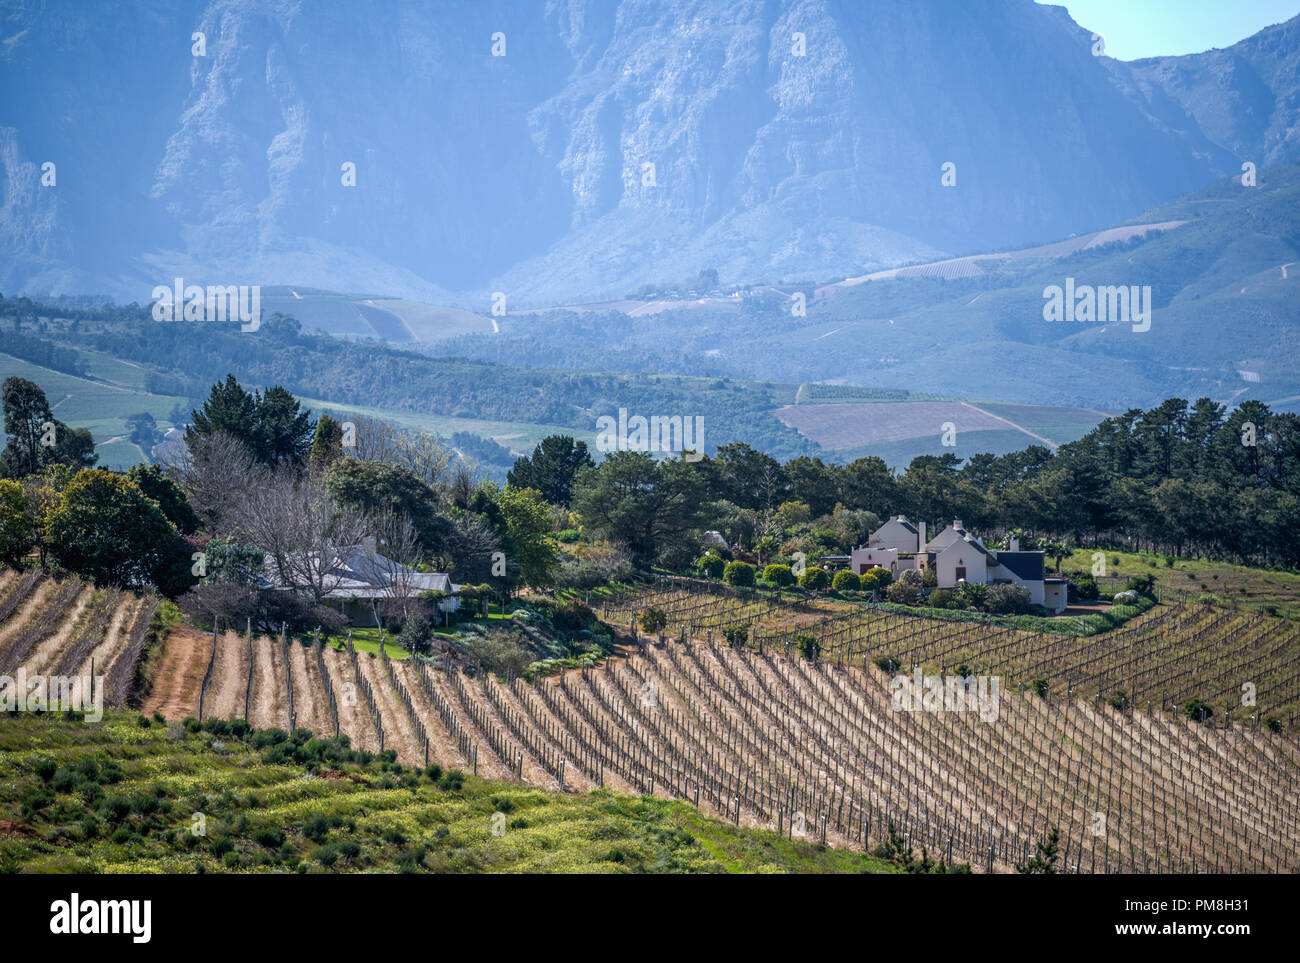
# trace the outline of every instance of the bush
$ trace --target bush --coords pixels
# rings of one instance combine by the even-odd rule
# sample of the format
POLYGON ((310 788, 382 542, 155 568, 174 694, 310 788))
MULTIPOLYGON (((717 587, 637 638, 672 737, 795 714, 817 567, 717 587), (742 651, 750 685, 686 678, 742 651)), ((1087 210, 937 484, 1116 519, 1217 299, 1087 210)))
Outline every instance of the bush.
POLYGON ((502 677, 522 676, 536 659, 536 653, 526 645, 503 634, 494 634, 485 636, 474 636, 463 642, 463 647, 469 660, 483 669, 502 677))
POLYGON ((795 639, 802 657, 811 661, 816 661, 820 654, 821 646, 814 636, 806 634, 797 634, 795 639))
POLYGON ((1138 597, 1138 593, 1129 590, 1125 590, 1115 594, 1112 600, 1115 605, 1130 605, 1136 603, 1138 597))
POLYGON ((254 841, 265 847, 278 849, 283 846, 285 839, 283 831, 274 827, 269 827, 258 830, 254 835, 254 841))
POLYGON ((1125 591, 1130 591, 1143 596, 1153 597, 1154 592, 1155 578, 1149 574, 1144 574, 1130 578, 1126 586, 1125 591))
POLYGON ((1193 698, 1184 704, 1183 708, 1186 716, 1194 721, 1205 723, 1214 717, 1214 708, 1199 698, 1193 698))
POLYGON ((893 582, 893 577, 890 571, 882 567, 875 567, 866 570, 859 578, 861 589, 866 592, 883 591, 893 582))
POLYGON ((556 540, 566 543, 576 543, 581 539, 581 535, 578 530, 569 528, 560 531, 555 535, 556 540))
POLYGON ((1087 573, 1073 573, 1069 575, 1068 592, 1069 601, 1075 602, 1082 601, 1096 601, 1100 595, 1100 590, 1093 576, 1087 573))
POLYGON ((899 660, 891 656, 883 656, 877 659, 877 664, 881 669, 887 673, 896 673, 901 666, 899 660))
POLYGON ((809 566, 798 578, 799 585, 803 588, 814 591, 823 590, 829 586, 831 581, 829 574, 822 568, 818 566, 809 566))
POLYGON ((639 620, 640 627, 648 634, 656 634, 662 632, 667 624, 667 615, 659 608, 650 608, 641 613, 639 620))
POLYGON ((1011 584, 1001 584, 990 586, 985 606, 988 611, 995 614, 1022 614, 1028 611, 1030 606, 1030 598, 1028 589, 1024 586, 1011 584))
POLYGON ((939 608, 952 608, 956 603, 956 597, 953 591, 946 589, 936 589, 931 590, 927 597, 927 603, 930 607, 939 608))
POLYGON ((831 581, 831 587, 836 591, 858 591, 861 587, 861 583, 859 577, 847 569, 836 572, 831 581))
POLYGON ((556 629, 566 632, 575 632, 593 627, 597 621, 594 611, 581 601, 573 599, 555 607, 551 614, 551 623, 556 629))
POLYGON ((427 653, 431 650, 434 627, 433 623, 427 615, 421 612, 416 612, 404 618, 397 639, 399 646, 411 652, 427 653))
POLYGON ((717 554, 709 553, 699 559, 697 566, 701 575, 707 578, 716 579, 722 577, 727 563, 717 554))
POLYGON ((740 587, 751 587, 755 584, 756 570, 754 565, 740 561, 732 561, 726 565, 723 574, 723 581, 730 585, 740 587))
POLYGON ((919 596, 919 591, 918 587, 905 581, 900 581, 890 585, 886 591, 886 596, 891 603, 911 605, 916 602, 919 596))
POLYGON ((451 769, 444 772, 437 785, 439 789, 451 792, 459 792, 463 787, 465 776, 463 772, 455 769, 451 769))
POLYGON ((775 563, 767 565, 763 573, 763 580, 779 587, 788 587, 794 584, 796 580, 789 565, 775 563))
POLYGON ((730 625, 722 628, 722 633, 724 638, 730 647, 742 647, 748 640, 749 632, 747 627, 743 625, 730 625))
POLYGON ((966 582, 957 588, 957 599, 960 607, 982 609, 987 601, 989 587, 983 584, 966 582))

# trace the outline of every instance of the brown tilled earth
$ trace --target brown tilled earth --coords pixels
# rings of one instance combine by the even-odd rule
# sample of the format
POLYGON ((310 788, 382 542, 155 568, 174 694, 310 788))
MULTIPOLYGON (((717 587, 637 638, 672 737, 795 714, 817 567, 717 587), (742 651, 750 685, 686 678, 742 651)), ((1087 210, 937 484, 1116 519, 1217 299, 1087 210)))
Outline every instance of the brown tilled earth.
POLYGON ((405 706, 391 686, 382 665, 377 657, 373 659, 366 655, 360 655, 359 662, 363 674, 369 683, 379 706, 385 727, 385 737, 384 748, 397 750, 399 762, 409 765, 425 765, 424 741, 417 736, 405 706))
POLYGON ((356 681, 350 656, 346 653, 326 646, 324 656, 333 684, 338 709, 341 734, 349 736, 353 748, 375 751, 379 750, 379 741, 369 706, 356 681))
POLYGON ((289 726, 287 687, 283 654, 279 640, 263 636, 253 639, 254 666, 249 723, 255 727, 262 728, 276 727, 287 730, 289 726))
POLYGON ((323 682, 320 677, 314 653, 296 641, 291 641, 289 645, 290 671, 294 693, 295 726, 308 729, 317 734, 333 735, 333 727, 323 682))
POLYGON ((408 661, 394 663, 395 674, 410 694, 418 715, 424 721, 430 742, 429 759, 431 764, 436 763, 444 767, 455 768, 466 768, 469 762, 459 753, 456 742, 443 724, 435 708, 426 695, 421 683, 416 676, 418 669, 408 661))
POLYGON ((163 658, 151 691, 141 706, 146 715, 157 711, 170 721, 197 715, 199 695, 211 650, 211 634, 184 626, 176 626, 171 629, 164 642, 163 658))
POLYGON ((204 718, 227 719, 244 718, 247 686, 247 643, 238 632, 227 631, 220 636, 214 670, 204 707, 204 718))

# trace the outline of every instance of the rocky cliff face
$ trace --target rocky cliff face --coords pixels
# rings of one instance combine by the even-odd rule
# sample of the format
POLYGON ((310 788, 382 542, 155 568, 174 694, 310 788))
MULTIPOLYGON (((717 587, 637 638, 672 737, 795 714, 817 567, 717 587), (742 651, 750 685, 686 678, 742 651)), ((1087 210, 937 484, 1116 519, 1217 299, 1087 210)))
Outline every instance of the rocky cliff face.
POLYGON ((1261 164, 1297 157, 1296 20, 1223 51, 1126 65, 1092 56, 1090 38, 1062 10, 1023 0, 550 0, 546 3, 391 0, 306 4, 292 0, 177 0, 145 12, 0 2, 0 174, 6 189, 0 212, 0 291, 100 291, 142 299, 177 273, 196 283, 280 283, 447 300, 485 308, 487 291, 504 290, 514 305, 620 295, 644 282, 681 279, 712 266, 725 282, 826 278, 936 254, 1023 243, 1103 226, 1252 161, 1261 164), (39 185, 40 165, 57 164, 57 187, 39 185), (955 164, 955 187, 941 185, 941 167, 955 164), (194 32, 205 35, 205 56, 193 55, 194 32))

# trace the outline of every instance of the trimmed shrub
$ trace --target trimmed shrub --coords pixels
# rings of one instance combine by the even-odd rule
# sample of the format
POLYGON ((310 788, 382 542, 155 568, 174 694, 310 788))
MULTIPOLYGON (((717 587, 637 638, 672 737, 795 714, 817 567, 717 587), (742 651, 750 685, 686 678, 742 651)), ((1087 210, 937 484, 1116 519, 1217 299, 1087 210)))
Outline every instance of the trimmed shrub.
POLYGON ((829 586, 831 581, 829 574, 822 568, 818 566, 810 566, 798 577, 799 585, 803 588, 814 591, 823 590, 829 586))
POLYGON ((788 587, 794 585, 796 580, 789 565, 774 563, 766 566, 763 572, 763 580, 780 587, 788 587))
POLYGON ((756 570, 754 565, 740 561, 733 561, 724 566, 723 581, 730 585, 740 587, 751 587, 755 584, 756 570))
POLYGON ((860 578, 851 571, 846 569, 836 572, 831 581, 831 588, 837 591, 858 591, 861 586, 860 578))
POLYGON ((723 577, 724 572, 727 563, 718 554, 710 553, 699 559, 697 565, 700 574, 707 578, 715 579, 723 577))
POLYGON ((876 567, 866 570, 859 578, 861 590, 866 592, 883 591, 893 582, 892 572, 882 567, 876 567))

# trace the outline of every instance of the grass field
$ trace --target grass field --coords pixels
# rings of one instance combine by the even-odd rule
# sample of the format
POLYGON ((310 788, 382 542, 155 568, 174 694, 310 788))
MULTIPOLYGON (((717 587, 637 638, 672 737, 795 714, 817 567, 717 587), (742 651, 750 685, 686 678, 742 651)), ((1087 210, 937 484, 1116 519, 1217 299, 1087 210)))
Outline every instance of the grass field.
POLYGON ((57 372, 7 355, 0 355, 0 378, 15 375, 35 382, 44 390, 56 418, 75 428, 88 428, 97 442, 104 464, 110 467, 127 467, 139 460, 138 452, 133 460, 125 461, 130 451, 120 446, 107 447, 109 440, 126 434, 125 418, 143 411, 151 413, 164 431, 170 424, 169 417, 177 402, 185 402, 184 398, 149 394, 143 388, 143 374, 138 368, 84 351, 82 356, 90 361, 90 371, 100 377, 127 379, 121 382, 98 381, 57 372))
POLYGON ((19 713, 0 717, 0 871, 46 873, 147 872, 370 872, 753 873, 892 872, 896 868, 864 854, 785 839, 772 832, 735 827, 704 815, 685 803, 617 795, 604 789, 582 794, 547 793, 516 783, 493 782, 458 773, 405 768, 382 756, 352 756, 340 742, 225 727, 199 733, 127 713, 110 712, 101 723, 73 722, 59 716, 19 713))
POLYGON ((485 316, 461 309, 395 299, 375 299, 374 304, 378 307, 396 314, 420 342, 434 342, 468 334, 489 334, 493 332, 492 321, 485 316))
POLYGON ((1108 415, 1104 412, 1092 409, 1039 405, 1020 405, 978 402, 978 407, 990 413, 1006 419, 1028 431, 1043 436, 1059 446, 1083 437, 1108 415))
POLYGON ((590 447, 594 447, 596 432, 560 426, 517 422, 506 422, 423 414, 362 406, 336 404, 325 400, 299 396, 303 404, 316 410, 359 414, 382 419, 404 427, 437 434, 443 437, 448 437, 458 431, 465 431, 489 438, 508 448, 515 454, 529 454, 542 439, 551 434, 566 434, 587 442, 590 447))
MULTIPOLYGON (((1172 567, 1166 565, 1166 556, 1144 553, 1105 551, 1106 575, 1121 578, 1143 575, 1153 575, 1158 586, 1175 593, 1210 594, 1234 600, 1251 607, 1261 608, 1272 606, 1293 616, 1300 617, 1300 573, 1268 570, 1238 565, 1227 562, 1174 557, 1172 567)), ((1094 549, 1077 549, 1061 562, 1064 570, 1092 571, 1094 549)))
POLYGON ((903 470, 918 455, 954 454, 963 459, 977 453, 1005 454, 1036 444, 1053 446, 1079 439, 1106 416, 1099 411, 1065 407, 964 402, 952 400, 883 400, 869 397, 830 399, 813 396, 808 403, 802 403, 774 410, 773 416, 831 452, 837 460, 848 461, 870 455, 881 457, 893 468, 903 470), (955 445, 943 445, 944 427, 950 423, 955 429, 955 445))

